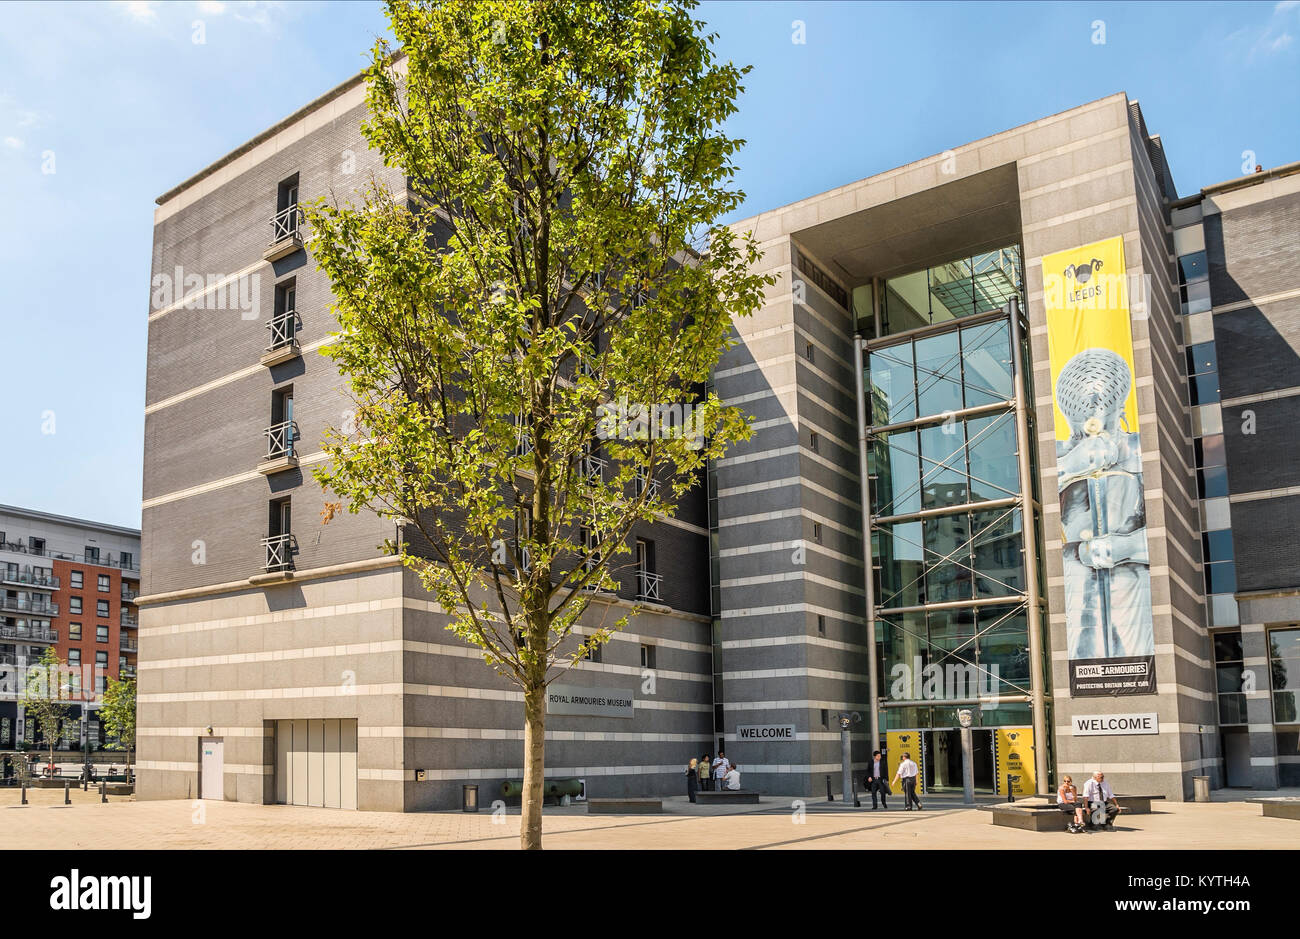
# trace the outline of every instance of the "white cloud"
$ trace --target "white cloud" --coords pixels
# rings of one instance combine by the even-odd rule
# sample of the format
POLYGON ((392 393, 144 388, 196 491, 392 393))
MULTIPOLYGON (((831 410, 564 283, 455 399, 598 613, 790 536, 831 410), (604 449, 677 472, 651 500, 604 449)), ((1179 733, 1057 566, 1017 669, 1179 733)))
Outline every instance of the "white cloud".
POLYGON ((1269 52, 1276 52, 1289 46, 1294 39, 1289 32, 1283 32, 1280 36, 1276 37, 1268 46, 1269 52))
POLYGON ((1300 0, 1279 0, 1274 9, 1274 14, 1280 14, 1300 7, 1300 0))
POLYGON ((204 14, 218 16, 224 13, 226 9, 226 4, 220 0, 200 0, 198 7, 199 11, 204 14))
POLYGON ((158 16, 157 12, 158 6, 157 0, 115 0, 114 4, 116 8, 135 21, 143 23, 152 23, 157 21, 158 16))
POLYGON ((24 145, 24 141, 19 138, 11 136, 5 136, 4 141, 5 145, 12 149, 21 149, 24 145))
POLYGON ((269 31, 275 28, 279 19, 287 13, 287 8, 281 0, 241 0, 235 5, 233 14, 236 20, 253 24, 269 31))

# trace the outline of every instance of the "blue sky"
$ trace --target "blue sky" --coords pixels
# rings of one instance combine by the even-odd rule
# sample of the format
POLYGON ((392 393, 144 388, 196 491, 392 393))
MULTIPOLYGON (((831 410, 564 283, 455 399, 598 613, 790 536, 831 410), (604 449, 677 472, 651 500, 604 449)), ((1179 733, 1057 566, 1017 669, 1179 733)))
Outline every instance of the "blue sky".
MULTIPOLYGON (((359 70, 372 40, 385 26, 376 3, 180 1, 171 3, 5 4, 0 21, 0 356, 3 364, 1 502, 138 527, 152 215, 155 197, 359 70)), ((806 1, 706 3, 699 12, 717 33, 720 55, 755 66, 730 131, 747 140, 738 181, 749 197, 738 217, 754 214, 1121 90, 1141 102, 1151 132, 1162 134, 1180 194, 1241 174, 1245 150, 1267 167, 1300 159, 1300 0, 1256 3, 864 4, 806 1)))

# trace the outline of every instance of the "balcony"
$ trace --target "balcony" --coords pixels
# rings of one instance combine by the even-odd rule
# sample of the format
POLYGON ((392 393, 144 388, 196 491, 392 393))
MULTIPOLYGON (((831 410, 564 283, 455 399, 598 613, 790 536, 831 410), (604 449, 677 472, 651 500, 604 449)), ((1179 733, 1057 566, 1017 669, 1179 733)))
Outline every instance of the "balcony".
POLYGON ((583 474, 590 482, 598 484, 603 480, 604 472, 606 465, 606 461, 600 457, 590 456, 585 456, 581 458, 581 470, 583 474))
POLYGON ((120 637, 119 648, 121 652, 138 653, 138 640, 124 635, 120 637))
POLYGON ((298 434, 296 422, 286 421, 271 426, 264 431, 267 443, 267 454, 257 468, 259 472, 266 475, 297 467, 298 463, 295 445, 298 434))
POLYGON ((51 590, 57 590, 60 586, 60 579, 52 574, 42 573, 36 573, 30 570, 0 572, 0 582, 51 590))
POLYGON ((635 493, 638 498, 648 492, 647 501, 658 501, 660 494, 660 483, 658 479, 645 473, 638 471, 636 479, 636 486, 635 493))
POLYGON ((637 599, 662 602, 660 589, 662 581, 662 575, 644 570, 637 570, 637 599))
POLYGON ((120 616, 120 626, 127 628, 137 628, 139 625, 138 616, 130 615, 124 612, 120 616))
POLYGON ((125 584, 123 584, 121 588, 121 600, 124 602, 134 602, 139 595, 138 590, 132 589, 125 584))
POLYGON ((8 612, 19 612, 45 616, 57 616, 59 611, 58 605, 49 602, 45 596, 19 597, 4 597, 0 598, 0 610, 8 612))
POLYGON ((119 667, 119 680, 134 680, 137 676, 137 669, 135 665, 121 664, 119 667))
POLYGON ((297 336, 302 325, 295 311, 291 310, 273 317, 266 325, 270 333, 269 344, 260 359, 262 365, 270 367, 286 362, 301 354, 297 336))
POLYGON ((273 262, 302 249, 303 245, 301 234, 301 212, 298 205, 294 204, 277 213, 271 220, 272 238, 270 243, 263 253, 264 260, 273 262))
POLYGON ((296 542, 292 534, 272 535, 261 540, 264 554, 264 570, 268 572, 284 572, 293 570, 293 555, 296 551, 296 542))
POLYGON ((134 559, 134 555, 119 556, 116 561, 111 553, 103 556, 97 555, 83 555, 72 553, 54 551, 47 548, 35 549, 25 543, 5 542, 0 544, 0 550, 33 556, 120 569, 126 574, 138 576, 140 571, 139 565, 134 559))
POLYGON ((58 643, 58 630, 46 628, 35 628, 19 626, 0 626, 0 640, 31 642, 58 643))

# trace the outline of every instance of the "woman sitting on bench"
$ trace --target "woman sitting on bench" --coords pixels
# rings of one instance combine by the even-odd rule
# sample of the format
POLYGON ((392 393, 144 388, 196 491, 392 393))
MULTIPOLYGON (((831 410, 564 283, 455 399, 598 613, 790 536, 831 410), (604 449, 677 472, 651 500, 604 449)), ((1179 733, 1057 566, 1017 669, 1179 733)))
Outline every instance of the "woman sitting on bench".
POLYGON ((1073 815, 1073 821, 1067 824, 1067 832, 1076 833, 1084 830, 1084 808, 1078 797, 1078 793, 1072 781, 1072 777, 1065 775, 1056 797, 1058 808, 1067 815, 1073 815))

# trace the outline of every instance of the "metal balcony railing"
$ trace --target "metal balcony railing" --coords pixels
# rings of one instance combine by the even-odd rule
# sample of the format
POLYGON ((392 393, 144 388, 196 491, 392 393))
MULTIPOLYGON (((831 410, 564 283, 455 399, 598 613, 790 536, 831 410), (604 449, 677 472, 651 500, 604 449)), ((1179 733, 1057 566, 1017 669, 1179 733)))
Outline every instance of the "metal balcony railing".
POLYGON ((273 235, 270 244, 275 244, 292 238, 296 238, 300 236, 301 214, 298 204, 294 204, 277 213, 271 220, 273 235))
POLYGON ((285 421, 271 426, 264 431, 267 441, 266 459, 296 457, 295 442, 298 436, 298 429, 295 421, 285 421))
POLYGON ((138 627, 139 623, 137 616, 130 615, 123 612, 120 616, 120 626, 124 627, 133 628, 138 627))
POLYGON ((659 480, 642 472, 638 472, 636 479, 636 496, 639 497, 648 491, 650 500, 657 500, 660 492, 660 485, 659 480))
POLYGON ((133 602, 138 597, 139 592, 123 585, 121 591, 121 600, 125 602, 133 602))
POLYGON ((29 627, 0 626, 0 639, 17 640, 32 642, 41 642, 54 643, 58 641, 58 630, 43 628, 34 629, 29 627))
POLYGON ((138 652, 138 641, 128 636, 120 636, 119 650, 123 652, 138 652))
POLYGON ((270 333, 270 339, 266 351, 270 352, 297 344, 297 334, 301 326, 300 321, 295 311, 290 310, 272 318, 266 325, 270 333))
POLYGON ((637 570, 637 593, 638 599, 661 601, 660 589, 662 581, 662 575, 644 570, 637 570))
POLYGON ((59 611, 58 605, 51 603, 44 597, 6 597, 0 597, 0 608, 7 611, 22 612, 48 616, 57 616, 59 611))
POLYGON ((137 669, 135 665, 119 665, 119 679, 133 679, 137 677, 137 669))
POLYGON ((20 571, 0 571, 0 578, 3 582, 20 584, 47 589, 60 589, 60 579, 50 574, 36 573, 31 570, 22 570, 20 571))
POLYGON ((105 556, 87 555, 54 551, 47 548, 35 549, 24 543, 6 542, 0 545, 0 550, 53 559, 117 568, 127 571, 139 573, 140 567, 133 557, 125 560, 120 557, 115 561, 111 553, 105 556))
POLYGON ((584 456, 581 460, 581 470, 588 480, 595 482, 600 482, 603 478, 606 462, 603 458, 592 456, 584 456))
POLYGON ((292 533, 272 536, 262 539, 261 543, 264 551, 264 569, 269 572, 291 570, 293 565, 293 555, 296 545, 292 533))

